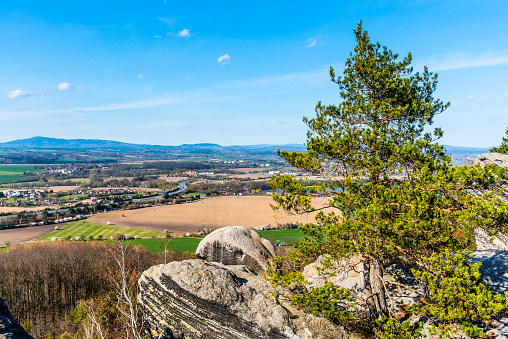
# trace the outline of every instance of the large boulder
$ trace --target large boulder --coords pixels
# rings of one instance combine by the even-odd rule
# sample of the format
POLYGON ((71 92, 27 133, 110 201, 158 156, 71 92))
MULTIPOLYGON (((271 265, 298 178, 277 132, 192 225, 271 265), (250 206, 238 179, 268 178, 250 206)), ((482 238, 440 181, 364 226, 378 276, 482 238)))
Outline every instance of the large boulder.
POLYGON ((205 237, 200 243, 196 251, 197 256, 209 262, 215 262, 227 265, 245 265, 257 272, 261 272, 267 269, 267 260, 275 257, 275 248, 268 240, 263 238, 255 231, 242 226, 228 226, 216 230, 205 237))
POLYGON ((140 292, 138 299, 145 321, 145 327, 153 338, 190 338, 219 338, 228 339, 289 338, 293 339, 332 338, 342 339, 358 337, 324 319, 303 313, 292 307, 290 303, 274 299, 271 285, 246 266, 225 266, 196 259, 155 266, 144 272, 139 281, 140 292))
POLYGON ((33 339, 19 324, 13 317, 8 308, 5 302, 0 298, 0 339, 33 339))

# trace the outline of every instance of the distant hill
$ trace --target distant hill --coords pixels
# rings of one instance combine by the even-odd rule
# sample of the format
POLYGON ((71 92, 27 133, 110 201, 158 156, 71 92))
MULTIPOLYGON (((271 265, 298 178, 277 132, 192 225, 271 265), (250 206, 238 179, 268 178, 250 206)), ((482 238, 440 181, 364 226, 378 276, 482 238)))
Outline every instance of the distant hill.
POLYGON ((37 136, 26 139, 21 139, 0 143, 0 148, 9 149, 18 149, 27 150, 32 149, 37 150, 41 149, 52 150, 66 149, 85 150, 92 150, 96 149, 105 150, 173 150, 206 150, 210 151, 217 150, 242 150, 273 151, 280 147, 290 150, 296 150, 305 151, 305 146, 296 144, 282 145, 272 145, 266 144, 258 145, 222 146, 218 144, 210 143, 184 144, 177 146, 160 145, 138 144, 120 142, 111 140, 89 139, 62 139, 37 136))
MULTIPOLYGON (((141 144, 127 143, 110 140, 88 139, 63 139, 38 136, 33 138, 15 140, 3 143, 0 143, 0 148, 8 149, 35 150, 57 150, 61 149, 88 150, 111 150, 152 151, 161 150, 165 151, 202 152, 210 154, 216 152, 226 152, 230 151, 235 152, 241 151, 254 152, 257 154, 272 154, 279 148, 289 151, 298 151, 303 152, 307 150, 303 144, 297 144, 275 145, 270 144, 242 145, 224 146, 212 143, 183 144, 178 146, 141 144)), ((444 145, 445 149, 456 160, 460 161, 467 158, 476 157, 476 155, 489 152, 489 148, 483 147, 469 147, 444 145)))
POLYGON ((65 139, 51 138, 38 136, 33 138, 15 140, 3 143, 0 143, 0 148, 21 149, 119 149, 142 149, 155 147, 151 145, 142 145, 126 143, 109 140, 87 139, 65 139))

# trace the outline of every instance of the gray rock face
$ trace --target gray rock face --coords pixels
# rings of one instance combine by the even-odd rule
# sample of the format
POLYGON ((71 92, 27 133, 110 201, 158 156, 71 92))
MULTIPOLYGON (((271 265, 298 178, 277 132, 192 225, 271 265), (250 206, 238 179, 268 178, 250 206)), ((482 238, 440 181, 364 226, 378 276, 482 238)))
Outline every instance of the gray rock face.
POLYGON ((269 241, 261 237, 257 232, 242 226, 228 226, 214 231, 205 237, 200 243, 196 251, 197 256, 209 262, 215 262, 227 265, 245 265, 257 272, 261 272, 267 269, 267 260, 275 257, 275 248, 269 241))
POLYGON ((13 317, 4 301, 0 297, 0 339, 33 339, 17 322, 13 317))
POLYGON ((475 236, 476 246, 477 250, 481 251, 488 250, 508 250, 508 238, 504 233, 500 233, 496 236, 492 237, 487 231, 481 228, 477 228, 475 231, 475 236))
POLYGON ((475 160, 475 164, 478 163, 483 167, 486 164, 493 164, 497 165, 501 167, 508 167, 508 155, 503 154, 499 153, 485 153, 477 156, 475 160))
POLYGON ((272 288, 268 282, 260 277, 252 270, 244 266, 225 266, 215 263, 210 263, 197 259, 155 266, 144 272, 139 281, 140 292, 138 301, 142 309, 146 328, 153 338, 213 338, 236 339, 281 338, 302 339, 323 338, 352 339, 357 337, 324 319, 301 313, 290 305, 276 301, 271 294, 272 288))

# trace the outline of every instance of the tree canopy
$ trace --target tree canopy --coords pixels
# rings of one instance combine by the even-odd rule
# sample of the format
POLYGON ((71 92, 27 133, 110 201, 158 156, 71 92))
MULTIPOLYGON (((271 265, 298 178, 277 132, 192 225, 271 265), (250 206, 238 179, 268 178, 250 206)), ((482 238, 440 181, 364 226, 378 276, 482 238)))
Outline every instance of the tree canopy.
POLYGON ((355 32, 357 43, 346 62, 343 77, 336 76, 334 69, 330 68, 331 80, 339 86, 340 101, 339 105, 324 105, 320 102, 315 106, 316 117, 303 119, 308 127, 306 153, 277 151, 281 157, 307 175, 318 175, 327 179, 327 184, 305 185, 304 180, 282 175, 272 177, 271 185, 274 192, 275 209, 280 208, 293 213, 305 213, 316 209, 312 203, 314 196, 328 197, 328 205, 322 207, 315 221, 300 228, 306 237, 289 256, 275 259, 268 273, 272 283, 290 287, 295 296, 293 301, 301 306, 311 305, 312 312, 323 315, 342 323, 350 321, 351 315, 336 307, 331 307, 337 300, 350 298, 351 291, 343 291, 328 284, 325 289, 309 289, 300 273, 305 265, 325 254, 328 259, 324 264, 357 256, 366 268, 364 273, 368 298, 362 301, 368 306, 372 327, 388 324, 387 320, 392 318, 387 300, 383 269, 395 261, 403 265, 429 270, 428 258, 448 250, 455 251, 474 248, 474 228, 479 227, 495 232, 508 226, 508 207, 502 204, 490 193, 475 195, 470 192, 486 189, 496 181, 506 177, 506 172, 494 166, 454 167, 442 146, 435 142, 444 134, 439 128, 426 132, 437 114, 443 113, 449 105, 433 97, 439 79, 425 67, 422 73, 415 72, 411 66, 411 53, 399 60, 399 55, 378 43, 373 43, 360 22, 355 32))
POLYGON ((490 149, 490 152, 495 152, 503 154, 508 154, 508 129, 507 127, 506 133, 506 137, 504 137, 503 136, 501 145, 498 147, 494 147, 490 149))

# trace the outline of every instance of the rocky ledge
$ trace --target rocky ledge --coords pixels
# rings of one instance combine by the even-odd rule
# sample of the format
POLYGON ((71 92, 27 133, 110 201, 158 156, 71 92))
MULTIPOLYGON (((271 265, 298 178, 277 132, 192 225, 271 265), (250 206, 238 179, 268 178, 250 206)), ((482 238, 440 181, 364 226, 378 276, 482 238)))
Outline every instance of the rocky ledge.
POLYGON ((8 308, 5 302, 0 298, 0 339, 33 339, 19 324, 13 317, 8 308))
POLYGON ((139 281, 140 292, 138 301, 142 309, 146 328, 153 338, 210 338, 241 339, 282 338, 300 339, 323 338, 352 339, 358 337, 324 319, 305 314, 292 307, 274 299, 271 285, 246 266, 237 265, 227 266, 195 259, 155 266, 144 272, 139 281))

